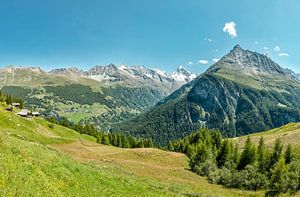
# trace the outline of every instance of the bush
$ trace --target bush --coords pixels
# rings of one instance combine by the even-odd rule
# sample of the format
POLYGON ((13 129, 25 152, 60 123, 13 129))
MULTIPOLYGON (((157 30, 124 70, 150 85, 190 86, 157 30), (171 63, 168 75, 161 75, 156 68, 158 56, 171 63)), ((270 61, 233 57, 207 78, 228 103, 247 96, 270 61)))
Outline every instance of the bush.
POLYGON ((48 126, 50 129, 54 129, 54 124, 48 124, 48 126))

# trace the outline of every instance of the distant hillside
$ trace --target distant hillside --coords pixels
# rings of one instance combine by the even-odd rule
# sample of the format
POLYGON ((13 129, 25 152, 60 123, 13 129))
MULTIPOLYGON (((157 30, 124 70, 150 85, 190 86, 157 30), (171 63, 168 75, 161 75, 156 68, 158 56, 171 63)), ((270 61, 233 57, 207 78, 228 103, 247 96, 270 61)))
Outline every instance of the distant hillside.
POLYGON ((292 146, 296 151, 295 151, 299 157, 300 159, 300 123, 290 123, 281 127, 266 131, 239 137, 235 138, 231 138, 233 139, 231 140, 239 145, 239 147, 243 147, 245 142, 248 137, 250 137, 252 141, 256 144, 258 144, 261 137, 263 137, 265 142, 268 147, 272 147, 277 139, 279 139, 286 145, 291 144, 292 146))
POLYGON ((96 66, 87 71, 83 71, 76 68, 65 68, 52 70, 48 72, 36 67, 20 67, 10 66, 0 69, 0 86, 4 93, 11 94, 27 101, 26 104, 29 108, 34 108, 42 111, 44 115, 59 116, 64 116, 75 122, 79 121, 93 123, 97 124, 101 129, 106 130, 110 128, 111 122, 117 122, 129 119, 152 106, 185 83, 195 78, 195 75, 190 73, 182 67, 176 71, 171 75, 157 69, 155 70, 140 66, 129 67, 125 66, 118 67, 112 64, 105 66, 96 66))
POLYGON ((266 130, 284 125, 290 122, 300 122, 300 83, 295 74, 291 71, 283 68, 266 56, 258 53, 242 49, 238 44, 230 52, 209 68, 206 72, 161 101, 155 106, 146 112, 131 120, 114 126, 114 130, 122 130, 125 132, 131 132, 133 135, 153 138, 158 144, 165 145, 168 141, 183 137, 201 127, 215 128, 221 130, 224 136, 231 137, 239 136, 266 130))
POLYGON ((95 139, 88 136, 78 134, 74 131, 58 125, 50 128, 49 123, 40 118, 28 119, 22 118, 10 112, 4 111, 5 106, 0 104, 0 144, 1 152, 0 157, 1 161, 0 166, 0 193, 4 196, 114 196, 220 196, 263 196, 263 192, 249 192, 233 189, 229 189, 216 185, 209 184, 205 178, 197 176, 188 170, 188 162, 187 157, 182 154, 163 151, 156 149, 122 149, 110 146, 106 146, 95 143, 95 139))

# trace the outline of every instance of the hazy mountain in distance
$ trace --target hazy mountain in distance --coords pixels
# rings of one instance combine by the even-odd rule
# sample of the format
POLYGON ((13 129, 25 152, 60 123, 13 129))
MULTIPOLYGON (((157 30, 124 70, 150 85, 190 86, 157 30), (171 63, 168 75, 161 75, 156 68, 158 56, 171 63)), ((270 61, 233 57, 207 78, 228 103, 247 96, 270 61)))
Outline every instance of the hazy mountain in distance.
MULTIPOLYGON (((130 118, 138 114, 142 111, 152 106, 159 101, 187 82, 188 80, 183 81, 174 79, 171 75, 158 70, 148 68, 141 66, 116 66, 111 64, 104 66, 96 66, 86 71, 74 67, 68 68, 54 69, 47 72, 37 67, 32 67, 10 66, 0 69, 0 85, 3 91, 21 98, 27 101, 27 106, 41 110, 45 114, 64 116, 76 122, 81 121, 85 121, 95 123, 104 129, 108 129, 111 122, 116 122, 130 118)), ((184 72, 189 75, 188 71, 184 72)), ((185 69, 181 68, 182 72, 185 69)))

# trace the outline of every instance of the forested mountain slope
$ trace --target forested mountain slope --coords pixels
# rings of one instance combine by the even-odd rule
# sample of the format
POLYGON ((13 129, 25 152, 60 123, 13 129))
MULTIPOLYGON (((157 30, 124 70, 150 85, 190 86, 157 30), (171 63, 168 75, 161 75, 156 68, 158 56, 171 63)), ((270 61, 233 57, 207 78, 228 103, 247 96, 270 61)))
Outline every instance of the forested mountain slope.
POLYGON ((233 137, 266 130, 284 125, 290 122, 300 122, 300 83, 295 74, 289 70, 282 68, 268 57, 258 53, 242 49, 238 44, 226 55, 213 65, 203 74, 185 86, 175 92, 145 113, 130 121, 115 125, 114 129, 132 133, 137 136, 149 137, 153 138, 156 143, 164 145, 170 140, 176 139, 185 136, 198 128, 203 127, 213 128, 221 130, 224 136, 233 137))
POLYGON ((26 105, 31 108, 41 111, 45 116, 63 116, 74 122, 84 122, 93 123, 103 130, 108 130, 112 122, 117 122, 129 119, 152 106, 167 96, 182 85, 195 78, 195 75, 181 67, 171 75, 159 70, 155 70, 140 66, 135 66, 131 67, 122 65, 118 67, 112 64, 105 66, 96 66, 87 71, 85 71, 75 68, 69 68, 55 69, 47 72, 37 67, 26 67, 10 66, 0 69, 0 86, 3 92, 26 100, 26 105))

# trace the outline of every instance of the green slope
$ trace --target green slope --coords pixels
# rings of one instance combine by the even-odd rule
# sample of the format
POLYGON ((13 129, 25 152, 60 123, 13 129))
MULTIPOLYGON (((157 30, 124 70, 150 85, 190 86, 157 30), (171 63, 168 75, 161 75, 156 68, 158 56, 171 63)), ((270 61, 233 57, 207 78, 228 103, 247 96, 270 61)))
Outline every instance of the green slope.
POLYGON ((265 142, 268 147, 272 147, 277 139, 279 139, 286 145, 291 144, 294 149, 296 154, 300 157, 300 123, 290 123, 281 127, 270 130, 263 132, 253 134, 235 138, 232 138, 233 141, 237 143, 240 147, 243 147, 245 142, 248 137, 250 137, 253 142, 257 145, 258 145, 260 138, 263 137, 265 142))
POLYGON ((45 114, 49 114, 67 117, 70 120, 77 123, 80 121, 92 123, 95 123, 104 130, 110 129, 110 123, 126 120, 133 117, 154 104, 166 96, 170 93, 169 86, 163 83, 157 82, 148 82, 141 83, 132 79, 118 82, 107 82, 94 80, 87 77, 74 73, 65 74, 47 73, 37 68, 24 67, 20 68, 8 67, 0 70, 0 88, 4 93, 13 95, 26 101, 26 106, 36 109, 45 114))
POLYGON ((243 196, 256 195, 261 196, 261 193, 256 193, 227 189, 220 186, 209 184, 205 179, 194 174, 187 170, 187 158, 182 154, 167 152, 156 149, 121 149, 113 147, 100 145, 95 143, 93 138, 79 134, 72 130, 56 125, 50 130, 47 122, 40 118, 30 119, 20 118, 13 113, 7 112, 0 107, 0 193, 4 196, 125 196, 243 196))
POLYGON ((281 67, 267 56, 246 50, 236 46, 233 50, 212 66, 204 73, 191 82, 189 87, 184 86, 147 111, 130 120, 118 123, 112 126, 113 130, 119 131, 130 132, 132 135, 150 138, 159 145, 166 145, 171 140, 182 138, 201 127, 220 130, 224 137, 235 137, 263 131, 282 126, 291 122, 300 122, 300 82, 294 77, 292 73, 281 67))

